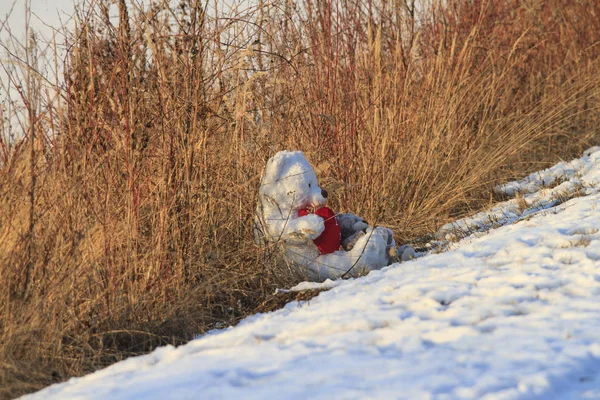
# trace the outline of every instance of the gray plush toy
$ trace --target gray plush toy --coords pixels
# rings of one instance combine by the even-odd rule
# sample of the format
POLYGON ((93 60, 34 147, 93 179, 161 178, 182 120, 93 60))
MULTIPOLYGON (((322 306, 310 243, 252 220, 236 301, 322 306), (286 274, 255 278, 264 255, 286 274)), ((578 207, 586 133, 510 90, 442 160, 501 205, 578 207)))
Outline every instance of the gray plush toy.
MULTIPOLYGON (((362 218, 352 213, 346 213, 335 216, 341 228, 341 243, 344 250, 349 251, 353 249, 357 241, 362 237, 367 234, 367 230, 369 226, 368 222, 362 218)), ((383 228, 388 232, 387 239, 387 245, 386 249, 389 257, 389 264, 401 261, 407 261, 415 257, 415 252, 413 247, 408 245, 404 245, 397 247, 393 238, 393 232, 388 228, 383 228)))

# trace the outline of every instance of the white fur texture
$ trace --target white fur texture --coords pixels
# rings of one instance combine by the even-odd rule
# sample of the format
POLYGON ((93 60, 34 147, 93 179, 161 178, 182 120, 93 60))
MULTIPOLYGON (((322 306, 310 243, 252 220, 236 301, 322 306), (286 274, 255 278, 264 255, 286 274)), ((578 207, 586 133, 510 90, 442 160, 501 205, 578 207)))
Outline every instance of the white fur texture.
POLYGON ((391 230, 379 227, 374 228, 368 227, 365 235, 358 240, 353 249, 347 252, 342 250, 322 256, 312 241, 324 231, 324 223, 322 218, 313 214, 299 217, 297 212, 307 207, 316 207, 324 205, 326 200, 323 196, 314 171, 304 154, 299 151, 281 151, 273 156, 268 162, 261 182, 256 217, 256 235, 260 242, 279 243, 282 247, 285 258, 295 266, 299 268, 311 279, 316 280, 335 279, 344 276, 359 276, 371 270, 380 269, 388 264, 387 246, 394 244, 391 230))

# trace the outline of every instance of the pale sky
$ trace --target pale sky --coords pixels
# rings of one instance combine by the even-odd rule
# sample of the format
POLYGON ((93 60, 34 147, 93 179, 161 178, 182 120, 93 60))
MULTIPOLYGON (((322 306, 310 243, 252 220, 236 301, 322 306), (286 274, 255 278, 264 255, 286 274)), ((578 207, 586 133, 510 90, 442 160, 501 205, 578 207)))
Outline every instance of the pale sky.
MULTIPOLYGON (((32 17, 31 24, 34 29, 47 39, 52 37, 52 27, 59 27, 61 23, 69 24, 69 19, 73 12, 73 0, 0 0, 0 25, 5 21, 8 14, 11 13, 8 22, 11 30, 18 38, 23 39, 25 31, 25 8, 27 3, 31 3, 32 17)), ((0 37, 1 40, 5 40, 6 36, 5 28, 1 30, 0 37)))
MULTIPOLYGON (((72 26, 73 22, 70 18, 74 11, 73 0, 0 0, 0 63, 4 64, 0 72, 0 115, 1 119, 0 133, 8 143, 19 138, 22 133, 19 123, 22 105, 14 88, 15 83, 9 84, 10 81, 3 68, 14 69, 13 76, 22 76, 22 68, 17 67, 13 62, 14 58, 7 55, 6 51, 15 52, 18 56, 22 56, 22 46, 26 37, 25 18, 26 5, 29 4, 32 12, 31 21, 31 28, 38 33, 40 46, 43 48, 42 42, 52 42, 54 30, 62 25, 72 26), (10 108, 10 99, 15 100, 15 105, 10 108)), ((42 73, 51 79, 56 71, 51 70, 54 63, 48 62, 46 66, 40 66, 42 73)), ((63 35, 56 35, 56 43, 64 43, 63 35)))

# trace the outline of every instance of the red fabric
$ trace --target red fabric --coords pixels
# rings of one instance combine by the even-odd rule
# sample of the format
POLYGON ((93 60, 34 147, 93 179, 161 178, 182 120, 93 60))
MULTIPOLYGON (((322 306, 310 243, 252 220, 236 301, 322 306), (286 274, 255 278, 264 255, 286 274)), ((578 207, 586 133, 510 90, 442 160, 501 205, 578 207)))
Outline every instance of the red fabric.
MULTIPOLYGON (((322 207, 314 211, 314 214, 321 216, 324 220, 325 228, 324 232, 314 240, 315 245, 319 248, 321 254, 328 254, 333 252, 339 250, 341 243, 341 229, 333 211, 327 207, 322 207)), ((299 216, 304 216, 310 214, 306 208, 299 211, 299 216)))

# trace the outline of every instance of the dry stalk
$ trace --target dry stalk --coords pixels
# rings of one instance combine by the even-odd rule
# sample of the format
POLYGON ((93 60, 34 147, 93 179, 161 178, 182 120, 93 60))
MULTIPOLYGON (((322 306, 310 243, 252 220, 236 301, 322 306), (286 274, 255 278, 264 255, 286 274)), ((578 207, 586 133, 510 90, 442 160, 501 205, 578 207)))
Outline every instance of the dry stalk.
POLYGON ((0 150, 0 397, 13 397, 166 344, 178 344, 212 328, 237 321, 272 302, 274 289, 295 283, 297 275, 278 266, 277 253, 254 245, 253 223, 259 179, 267 159, 280 149, 303 149, 314 165, 328 165, 318 172, 322 185, 341 188, 330 202, 332 209, 353 212, 394 230, 400 243, 419 239, 446 222, 489 205, 492 186, 580 153, 587 146, 599 143, 600 26, 593 15, 600 15, 600 2, 543 1, 432 2, 421 14, 413 1, 275 1, 216 9, 221 2, 183 0, 176 8, 163 1, 146 8, 136 1, 118 1, 119 19, 110 19, 110 2, 102 0, 82 8, 74 31, 66 38, 67 57, 42 53, 40 38, 14 49, 0 66, 11 78, 0 82, 1 97, 22 86, 20 99, 2 103, 0 150), (57 64, 64 60, 64 84, 43 74, 44 55, 57 64))

